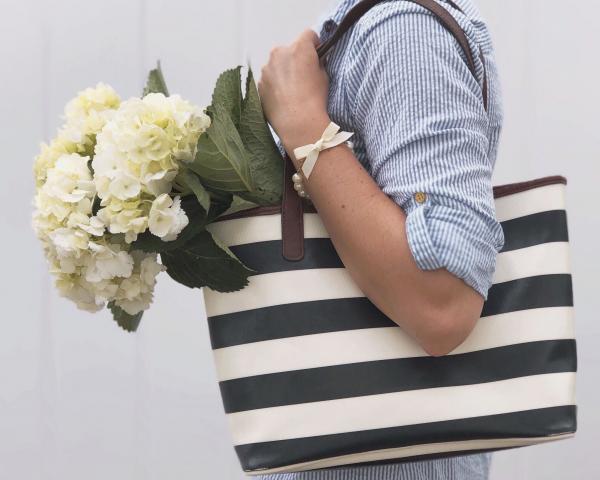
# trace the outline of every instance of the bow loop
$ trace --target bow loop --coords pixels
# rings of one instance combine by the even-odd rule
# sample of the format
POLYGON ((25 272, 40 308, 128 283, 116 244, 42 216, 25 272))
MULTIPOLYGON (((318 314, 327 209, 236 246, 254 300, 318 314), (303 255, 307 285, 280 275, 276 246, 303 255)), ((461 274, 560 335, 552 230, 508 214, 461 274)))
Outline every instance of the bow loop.
POLYGON ((354 133, 348 132, 342 132, 338 133, 340 127, 331 121, 324 131, 320 139, 313 144, 310 144, 294 149, 294 155, 299 160, 305 158, 301 168, 306 178, 309 178, 321 151, 338 145, 347 141, 354 133))

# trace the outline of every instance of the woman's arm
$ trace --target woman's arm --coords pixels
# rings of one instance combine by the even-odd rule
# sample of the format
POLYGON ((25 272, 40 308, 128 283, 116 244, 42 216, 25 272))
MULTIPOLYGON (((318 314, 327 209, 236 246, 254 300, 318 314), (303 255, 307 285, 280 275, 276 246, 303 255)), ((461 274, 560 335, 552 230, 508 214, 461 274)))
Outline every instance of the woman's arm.
MULTIPOLYGON (((430 271, 418 269, 408 246, 405 225, 406 216, 402 209, 385 194, 359 163, 349 148, 341 146, 323 152, 312 173, 307 189, 341 259, 354 280, 369 299, 383 312, 417 340, 429 355, 445 355, 463 342, 473 328, 482 310, 483 298, 464 282, 444 269, 430 271)), ((314 140, 321 135, 311 136, 312 131, 284 141, 287 151, 310 141, 299 139, 304 135, 314 140)), ((315 131, 323 130, 329 120, 314 118, 315 131)))
MULTIPOLYGON (((407 238, 406 215, 402 208, 388 196, 362 167, 350 149, 343 145, 322 152, 310 178, 305 184, 338 253, 353 279, 369 299, 382 311, 419 342, 430 355, 444 355, 460 344, 472 330, 481 313, 484 297, 460 278, 446 269, 424 270, 417 265, 407 238)), ((267 117, 289 153, 299 146, 313 142, 320 136, 330 120, 327 112, 328 80, 325 71, 319 64, 315 49, 318 39, 314 32, 306 31, 290 47, 279 47, 273 50, 268 64, 263 69, 259 89, 267 117)))

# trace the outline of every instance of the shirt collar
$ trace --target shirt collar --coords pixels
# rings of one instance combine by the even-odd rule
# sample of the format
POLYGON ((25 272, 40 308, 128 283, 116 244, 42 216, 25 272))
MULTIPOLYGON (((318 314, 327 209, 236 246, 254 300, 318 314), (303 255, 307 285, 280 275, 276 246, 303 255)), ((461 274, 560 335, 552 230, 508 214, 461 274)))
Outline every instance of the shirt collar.
POLYGON ((322 19, 320 30, 320 37, 321 41, 325 41, 333 32, 337 26, 353 6, 357 4, 360 0, 342 0, 335 5, 333 9, 322 19))

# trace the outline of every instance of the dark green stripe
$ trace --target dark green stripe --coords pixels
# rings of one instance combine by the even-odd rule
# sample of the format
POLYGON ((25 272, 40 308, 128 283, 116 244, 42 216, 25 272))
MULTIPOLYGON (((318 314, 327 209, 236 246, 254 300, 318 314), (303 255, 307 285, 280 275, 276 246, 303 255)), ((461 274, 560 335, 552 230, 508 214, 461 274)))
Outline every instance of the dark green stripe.
POLYGON ((222 348, 242 344, 288 337, 357 329, 398 326, 379 310, 365 297, 359 297, 284 304, 216 316, 208 317, 210 336, 213 349, 222 348))
MULTIPOLYGON (((451 442, 467 440, 505 438, 542 437, 575 432, 577 428, 577 407, 573 405, 562 406, 471 418, 380 429, 251 444, 239 445, 234 448, 245 471, 282 467, 303 462, 384 449, 441 442, 451 442)), ((385 415, 385 412, 374 412, 374 415, 385 415)), ((484 399, 475 399, 472 401, 484 401, 484 399)))
POLYGON ((574 339, 531 342, 441 357, 426 356, 356 363, 290 371, 254 376, 220 382, 221 393, 226 413, 297 404, 431 388, 477 384, 533 375, 576 371, 576 347, 574 339))
MULTIPOLYGON (((344 266, 339 258, 332 243, 329 238, 304 239, 304 258, 299 261, 287 261, 282 255, 282 244, 280 240, 260 242, 229 247, 243 263, 260 274, 297 270, 325 268, 340 268, 344 266)), ((566 214, 564 210, 554 210, 534 214, 506 221, 501 223, 504 232, 505 242, 502 252, 553 242, 564 242, 568 241, 566 214)))
MULTIPOLYGON (((334 299, 278 305, 222 315, 208 317, 212 349, 281 338, 348 330, 396 326, 365 297, 334 299)), ((492 285, 481 315, 486 316, 534 308, 565 306, 573 306, 571 275, 563 274, 531 277, 492 285)))
POLYGON ((569 242, 568 234, 566 210, 551 210, 509 220, 502 222, 501 223, 505 238, 505 243, 501 251, 504 252, 546 243, 557 242, 569 242))
POLYGON ((481 316, 486 316, 523 310, 538 308, 573 306, 572 278, 570 274, 553 274, 531 277, 495 284, 489 289, 488 298, 484 305, 481 316))

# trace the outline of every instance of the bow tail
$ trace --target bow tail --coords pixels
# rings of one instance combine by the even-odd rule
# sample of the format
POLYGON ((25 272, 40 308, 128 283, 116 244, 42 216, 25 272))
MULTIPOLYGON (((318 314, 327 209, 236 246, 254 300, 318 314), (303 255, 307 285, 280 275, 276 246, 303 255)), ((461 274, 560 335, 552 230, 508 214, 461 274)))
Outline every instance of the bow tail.
POLYGON ((319 153, 318 151, 314 150, 312 150, 308 155, 306 159, 303 163, 301 168, 303 173, 306 178, 310 178, 309 177, 316 163, 319 153))

